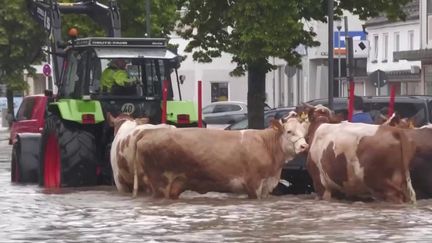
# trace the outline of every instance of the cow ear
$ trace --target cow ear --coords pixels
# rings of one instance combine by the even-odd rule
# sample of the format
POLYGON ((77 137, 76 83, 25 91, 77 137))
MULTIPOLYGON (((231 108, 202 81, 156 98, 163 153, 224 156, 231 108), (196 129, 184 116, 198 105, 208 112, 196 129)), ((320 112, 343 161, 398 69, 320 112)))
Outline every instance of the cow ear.
POLYGON ((414 126, 415 122, 415 119, 413 118, 408 118, 408 122, 407 120, 408 124, 408 128, 412 129, 415 128, 415 124, 414 126))
POLYGON ((274 119, 273 119, 271 123, 271 128, 275 130, 276 131, 283 133, 283 127, 281 123, 281 121, 274 119))
POLYGON ((109 113, 111 112, 107 112, 106 115, 108 123, 109 126, 111 127, 115 127, 115 117, 111 115, 113 114, 109 113))
POLYGON ((396 126, 401 122, 401 118, 397 113, 393 113, 392 115, 385 123, 391 126, 396 126))

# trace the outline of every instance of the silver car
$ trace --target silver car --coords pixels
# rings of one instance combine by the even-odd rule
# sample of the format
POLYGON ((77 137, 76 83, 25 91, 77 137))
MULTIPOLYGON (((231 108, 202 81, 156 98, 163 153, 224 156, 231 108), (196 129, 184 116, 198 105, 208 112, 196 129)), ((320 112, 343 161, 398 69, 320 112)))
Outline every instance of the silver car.
POLYGON ((202 111, 203 115, 203 119, 206 124, 232 124, 243 119, 247 116, 247 107, 246 103, 237 101, 220 101, 218 102, 214 102, 204 107, 202 111))

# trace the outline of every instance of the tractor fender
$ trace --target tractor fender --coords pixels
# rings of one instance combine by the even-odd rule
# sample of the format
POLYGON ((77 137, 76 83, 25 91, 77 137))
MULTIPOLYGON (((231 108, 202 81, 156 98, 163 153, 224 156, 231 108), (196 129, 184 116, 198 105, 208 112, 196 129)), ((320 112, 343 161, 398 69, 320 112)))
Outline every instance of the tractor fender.
POLYGON ((97 124, 105 121, 102 107, 100 101, 94 100, 87 100, 65 99, 61 99, 56 102, 50 103, 48 109, 50 112, 54 112, 60 117, 65 120, 72 121, 76 122, 80 124, 84 124, 83 116, 92 116, 93 122, 91 123, 97 124))
POLYGON ((18 133, 17 136, 17 141, 14 147, 16 155, 16 163, 18 167, 19 178, 18 182, 29 183, 38 183, 39 165, 39 151, 41 139, 41 134, 37 133, 18 133))

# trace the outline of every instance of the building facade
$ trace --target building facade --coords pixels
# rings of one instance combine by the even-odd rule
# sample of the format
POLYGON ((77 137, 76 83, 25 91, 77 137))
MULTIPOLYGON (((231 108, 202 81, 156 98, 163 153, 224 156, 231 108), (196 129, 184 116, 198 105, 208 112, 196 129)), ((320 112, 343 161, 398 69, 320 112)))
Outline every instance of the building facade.
MULTIPOLYGON (((266 102, 272 107, 294 106, 308 100, 327 97, 328 93, 328 41, 327 23, 315 21, 305 22, 305 28, 312 29, 317 33, 316 40, 322 42, 320 46, 310 48, 298 47, 297 52, 302 55, 301 67, 292 67, 283 60, 276 58, 269 58, 270 62, 277 67, 266 74, 266 102)), ((247 101, 247 75, 239 77, 230 76, 230 72, 235 68, 236 64, 231 62, 232 58, 231 54, 223 53, 221 58, 216 58, 210 63, 200 63, 193 61, 191 53, 184 53, 188 41, 173 34, 170 38, 170 44, 179 44, 178 53, 187 56, 177 73, 185 79, 181 86, 182 98, 186 100, 197 100, 197 81, 201 80, 203 84, 203 106, 219 100, 247 101)), ((345 76, 345 54, 339 51, 344 49, 344 33, 343 29, 339 31, 336 24, 333 34, 335 38, 334 46, 339 52, 335 53, 335 67, 334 71, 335 92, 336 96, 347 96, 347 91, 346 79, 338 80, 338 76, 345 76), (340 69, 338 63, 339 58, 341 62, 340 69)), ((42 75, 42 66, 35 66, 38 74, 35 78, 27 77, 30 88, 28 94, 42 93, 48 87, 49 80, 42 75)), ((362 27, 363 22, 349 13, 345 13, 348 17, 349 35, 358 40, 366 40, 362 27)), ((363 82, 358 77, 366 76, 366 57, 356 58, 356 69, 358 69, 356 81, 363 82)), ((179 97, 177 89, 173 89, 175 98, 179 97)), ((364 94, 363 89, 358 88, 359 94, 364 94)), ((176 78, 173 73, 172 80, 176 78)))
POLYGON ((374 85, 374 80, 369 80, 370 93, 376 95, 388 95, 390 87, 394 85, 397 95, 414 95, 422 93, 421 82, 421 61, 416 61, 400 60, 393 57, 393 52, 418 50, 420 46, 420 33, 419 0, 415 0, 405 6, 405 11, 407 15, 406 21, 399 21, 395 22, 389 21, 386 17, 382 16, 368 20, 365 25, 370 45, 370 50, 367 65, 367 71, 369 75, 379 70, 385 73, 384 77, 385 81, 383 86, 379 88, 374 85))
POLYGON ((414 50, 408 50, 404 51, 394 52, 394 58, 399 60, 416 61, 420 61, 421 65, 421 80, 419 86, 420 94, 427 95, 432 95, 432 29, 432 0, 420 0, 419 3, 420 32, 420 39, 419 48, 414 48, 414 50))

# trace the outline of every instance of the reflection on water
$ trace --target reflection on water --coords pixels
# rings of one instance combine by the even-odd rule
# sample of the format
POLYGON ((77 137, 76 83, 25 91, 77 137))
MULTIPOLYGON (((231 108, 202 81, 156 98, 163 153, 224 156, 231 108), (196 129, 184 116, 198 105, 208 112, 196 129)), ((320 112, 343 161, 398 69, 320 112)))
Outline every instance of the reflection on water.
POLYGON ((263 200, 249 200, 244 197, 235 195, 212 193, 201 195, 190 192, 183 194, 181 200, 154 200, 145 196, 134 199, 128 195, 120 194, 112 187, 101 187, 61 190, 56 192, 48 191, 33 185, 15 185, 10 183, 10 165, 7 158, 0 162, 0 184, 2 188, 0 195, 0 242, 223 242, 366 242, 430 242, 432 238, 432 200, 421 201, 414 205, 392 205, 381 203, 356 203, 315 201, 311 195, 273 197, 263 200))

